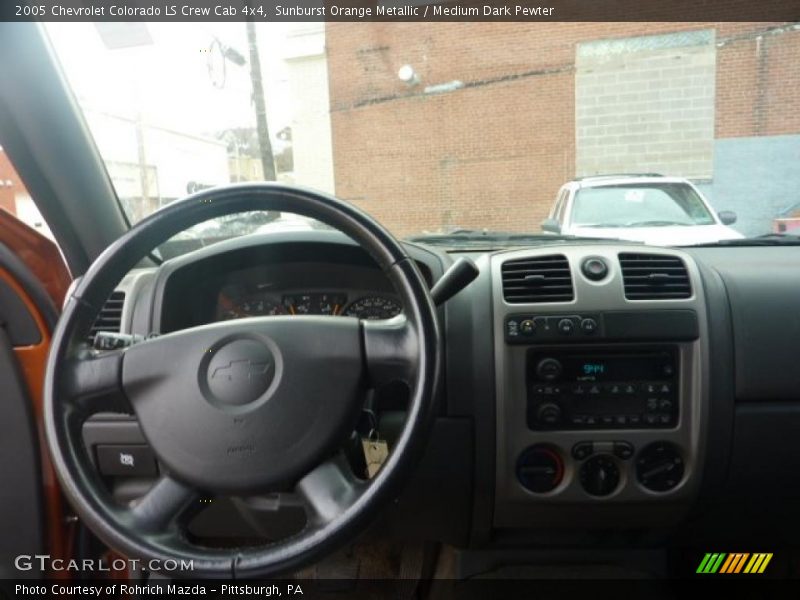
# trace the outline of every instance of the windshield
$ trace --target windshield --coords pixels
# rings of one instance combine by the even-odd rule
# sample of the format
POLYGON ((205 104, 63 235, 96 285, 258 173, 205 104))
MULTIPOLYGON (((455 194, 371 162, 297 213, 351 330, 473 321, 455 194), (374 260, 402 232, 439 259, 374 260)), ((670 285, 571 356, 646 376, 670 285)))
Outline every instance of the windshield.
POLYGON ((572 224, 576 226, 591 227, 621 227, 714 225, 714 219, 697 193, 687 184, 648 184, 646 185, 628 185, 582 188, 576 193, 572 213, 572 224))
MULTIPOLYGON (((800 27, 777 23, 543 23, 408 23, 396 22, 276 23, 47 23, 47 31, 102 156, 122 206, 132 223, 191 192, 232 182, 273 180, 320 189, 361 207, 400 238, 463 236, 464 231, 541 234, 585 235, 571 226, 595 227, 589 235, 664 245, 687 245, 800 230, 800 95, 800 27), (557 194, 564 184, 612 174, 620 185, 581 188, 572 206, 557 194), (547 232, 541 227, 551 214, 564 217, 547 232), (635 180, 643 174, 654 174, 647 186, 635 180)), ((296 217, 248 214, 208 223, 182 236, 204 242, 247 233, 313 229, 321 226, 296 217)))

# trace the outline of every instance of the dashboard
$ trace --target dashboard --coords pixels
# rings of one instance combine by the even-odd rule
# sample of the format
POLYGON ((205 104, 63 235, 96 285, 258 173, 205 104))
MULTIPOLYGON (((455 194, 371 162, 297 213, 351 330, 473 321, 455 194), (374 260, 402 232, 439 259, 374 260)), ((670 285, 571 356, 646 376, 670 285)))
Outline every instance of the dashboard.
MULTIPOLYGON (((794 358, 800 350, 800 327, 793 299, 800 295, 800 263, 787 248, 665 249, 625 243, 585 242, 493 251, 448 253, 413 243, 404 245, 430 286, 459 255, 472 259, 480 271, 476 280, 439 309, 445 356, 442 391, 429 447, 417 474, 382 522, 382 533, 403 538, 435 539, 461 547, 511 543, 597 544, 602 532, 623 531, 651 539, 731 533, 729 506, 758 505, 766 494, 787 499, 784 513, 775 501, 768 517, 778 519, 794 510, 791 499, 800 500, 800 484, 787 474, 800 470, 800 454, 780 442, 800 429, 800 407, 794 358), (704 509, 706 518, 699 523, 693 516, 704 509), (772 465, 787 464, 785 475, 772 465)), ((392 287, 371 258, 347 238, 333 232, 295 232, 223 242, 127 275, 117 290, 125 296, 119 330, 142 335, 167 333, 220 320, 269 315, 324 315, 373 319, 392 317, 403 310, 392 287)), ((145 444, 134 420, 123 426, 116 419, 112 434, 91 424, 88 443, 145 444)), ((391 447, 392 423, 403 417, 401 401, 378 417, 391 447)), ((118 492, 132 498, 131 484, 118 477, 110 479, 118 492)), ((225 535, 225 526, 205 533, 214 538, 225 535)), ((790 535, 781 524, 776 535, 790 535)))

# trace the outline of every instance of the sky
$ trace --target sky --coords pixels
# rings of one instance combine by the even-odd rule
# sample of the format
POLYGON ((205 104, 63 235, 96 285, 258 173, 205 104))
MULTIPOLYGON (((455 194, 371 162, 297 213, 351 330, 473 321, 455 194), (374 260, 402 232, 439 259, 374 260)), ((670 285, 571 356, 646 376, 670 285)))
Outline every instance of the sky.
MULTIPOLYGON (((209 48, 215 38, 249 59, 245 23, 147 23, 146 28, 153 43, 130 48, 110 49, 106 47, 95 25, 91 23, 47 23, 47 31, 72 88, 83 107, 132 119, 140 111, 146 123, 197 135, 208 135, 227 128, 255 126, 255 119, 251 96, 249 62, 242 67, 229 62, 223 87, 219 55, 214 53, 213 70, 209 71, 209 48)), ((262 23, 257 28, 270 133, 273 138, 280 129, 290 124, 291 117, 287 68, 281 51, 293 23, 262 23)))

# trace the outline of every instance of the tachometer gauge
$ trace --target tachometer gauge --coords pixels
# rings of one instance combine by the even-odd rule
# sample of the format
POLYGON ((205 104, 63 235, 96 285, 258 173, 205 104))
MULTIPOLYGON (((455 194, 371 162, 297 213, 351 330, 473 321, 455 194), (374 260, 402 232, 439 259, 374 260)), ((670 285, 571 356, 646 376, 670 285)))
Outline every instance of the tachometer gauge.
POLYGON ((361 319, 372 320, 387 319, 396 316, 402 312, 402 308, 398 301, 389 298, 377 296, 367 296, 355 301, 346 309, 345 314, 348 316, 353 316, 361 319))

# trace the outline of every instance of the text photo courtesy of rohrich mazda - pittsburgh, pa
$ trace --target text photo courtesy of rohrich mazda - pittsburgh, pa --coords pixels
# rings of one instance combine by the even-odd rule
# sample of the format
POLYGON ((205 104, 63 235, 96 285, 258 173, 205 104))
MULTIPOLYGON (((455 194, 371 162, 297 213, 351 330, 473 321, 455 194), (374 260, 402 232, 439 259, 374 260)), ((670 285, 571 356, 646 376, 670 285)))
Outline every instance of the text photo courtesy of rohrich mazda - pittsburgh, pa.
POLYGON ((794 598, 800 588, 800 446, 800 312, 800 11, 795 1, 383 0, 169 0, 11 0, 0 4, 0 575, 0 589, 7 598, 294 598, 424 600, 619 597, 678 598, 699 594, 794 598))

